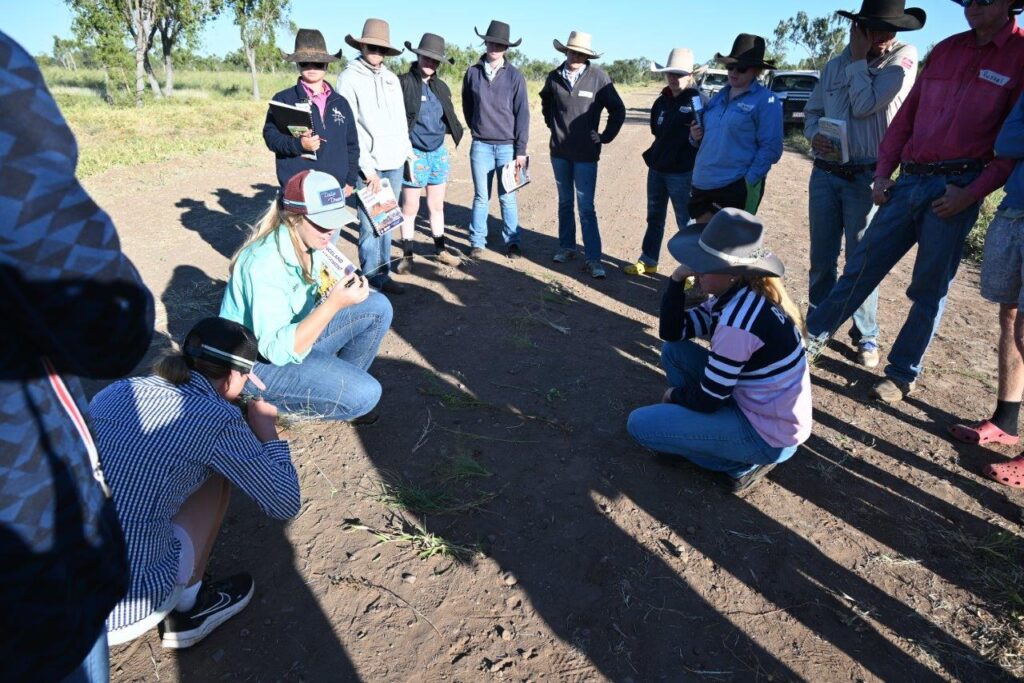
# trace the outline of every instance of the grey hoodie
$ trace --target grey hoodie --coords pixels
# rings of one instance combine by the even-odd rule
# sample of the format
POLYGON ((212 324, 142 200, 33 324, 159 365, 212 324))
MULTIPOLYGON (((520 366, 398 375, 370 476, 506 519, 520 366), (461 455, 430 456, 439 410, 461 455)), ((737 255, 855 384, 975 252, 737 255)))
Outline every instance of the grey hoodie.
POLYGON ((351 60, 338 78, 337 90, 349 103, 355 116, 360 151, 359 166, 364 176, 373 175, 379 172, 401 168, 412 149, 409 136, 402 90, 397 76, 383 65, 376 71, 372 69, 361 59, 351 60))

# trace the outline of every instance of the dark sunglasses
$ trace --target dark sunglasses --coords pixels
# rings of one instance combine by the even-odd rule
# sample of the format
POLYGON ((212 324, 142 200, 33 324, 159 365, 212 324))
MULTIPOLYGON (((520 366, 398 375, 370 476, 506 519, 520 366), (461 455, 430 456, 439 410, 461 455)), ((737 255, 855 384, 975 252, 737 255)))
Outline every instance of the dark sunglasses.
MULTIPOLYGON (((727 64, 726 69, 729 73, 734 71, 739 74, 743 74, 747 72, 750 67, 741 67, 736 64, 727 64)), ((967 0, 968 2, 971 0, 967 0)))
POLYGON ((322 62, 299 62, 300 68, 305 69, 313 69, 326 70, 326 63, 322 62))
POLYGON ((367 53, 375 53, 384 54, 384 48, 375 45, 363 44, 363 51, 367 53))

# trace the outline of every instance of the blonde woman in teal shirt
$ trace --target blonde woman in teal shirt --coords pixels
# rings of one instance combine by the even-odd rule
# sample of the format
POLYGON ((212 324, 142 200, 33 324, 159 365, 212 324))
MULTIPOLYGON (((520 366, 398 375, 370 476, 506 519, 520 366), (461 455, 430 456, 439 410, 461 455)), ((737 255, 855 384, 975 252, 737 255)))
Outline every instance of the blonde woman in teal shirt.
POLYGON ((255 332, 263 362, 257 362, 253 370, 267 387, 260 392, 250 383, 245 389, 277 405, 284 412, 328 419, 370 423, 376 420, 375 407, 381 395, 381 385, 367 372, 392 321, 392 308, 386 297, 371 290, 365 277, 356 272, 338 281, 326 266, 320 251, 335 239, 341 226, 356 219, 345 206, 345 195, 337 180, 328 174, 307 170, 294 175, 285 186, 281 201, 273 204, 258 224, 253 235, 235 256, 220 312, 221 317, 237 321, 255 332))

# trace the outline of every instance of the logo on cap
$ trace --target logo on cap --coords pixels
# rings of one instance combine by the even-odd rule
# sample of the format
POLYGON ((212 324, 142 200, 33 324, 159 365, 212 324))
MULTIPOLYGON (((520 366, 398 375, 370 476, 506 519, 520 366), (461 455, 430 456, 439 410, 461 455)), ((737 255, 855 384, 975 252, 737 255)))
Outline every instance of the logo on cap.
POLYGON ((319 191, 320 202, 322 206, 328 206, 339 203, 344 203, 344 198, 342 190, 339 188, 332 188, 330 189, 319 191))

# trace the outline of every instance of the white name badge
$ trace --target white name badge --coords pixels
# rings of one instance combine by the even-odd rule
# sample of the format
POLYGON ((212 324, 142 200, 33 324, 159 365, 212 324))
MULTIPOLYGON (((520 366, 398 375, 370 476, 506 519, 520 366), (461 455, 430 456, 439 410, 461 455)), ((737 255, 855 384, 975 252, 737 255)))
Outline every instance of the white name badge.
POLYGON ((577 93, 581 97, 589 98, 593 98, 594 94, 592 93, 594 92, 581 90, 577 93))
POLYGON ((1009 77, 987 69, 980 71, 979 77, 983 80, 993 83, 1001 87, 1005 86, 1009 82, 1010 78, 1009 77))
POLYGON ((749 104, 745 103, 737 103, 737 108, 746 113, 753 111, 754 105, 749 104))
POLYGON ((424 95, 422 96, 421 97, 421 101, 426 102, 428 98, 424 95))
POLYGON ((693 108, 688 106, 683 105, 679 107, 679 112, 684 113, 691 113, 693 112, 693 108))

